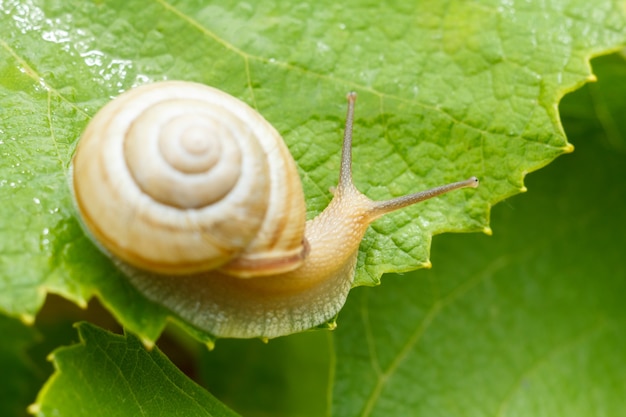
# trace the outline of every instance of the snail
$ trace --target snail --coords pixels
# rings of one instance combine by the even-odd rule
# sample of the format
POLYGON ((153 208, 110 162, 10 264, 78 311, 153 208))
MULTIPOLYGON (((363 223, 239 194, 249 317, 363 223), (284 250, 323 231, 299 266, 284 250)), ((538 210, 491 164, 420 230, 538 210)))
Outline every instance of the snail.
POLYGON ((352 284, 359 245, 370 223, 385 214, 458 188, 479 186, 476 177, 386 201, 373 201, 358 191, 352 182, 351 167, 352 127, 356 93, 347 94, 348 107, 338 185, 327 208, 314 219, 306 221, 304 195, 295 163, 279 133, 256 111, 240 100, 212 87, 185 81, 164 81, 138 87, 121 94, 97 112, 80 138, 72 162, 71 185, 81 224, 100 249, 111 258, 145 297, 166 307, 178 318, 217 337, 271 338, 312 328, 331 320, 342 307, 352 284))

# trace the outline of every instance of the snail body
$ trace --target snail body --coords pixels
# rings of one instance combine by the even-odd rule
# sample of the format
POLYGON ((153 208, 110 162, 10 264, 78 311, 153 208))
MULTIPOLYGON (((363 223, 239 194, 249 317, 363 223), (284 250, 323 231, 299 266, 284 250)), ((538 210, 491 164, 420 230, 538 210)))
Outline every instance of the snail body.
POLYGON ((307 329, 328 321, 341 309, 351 287, 359 245, 370 223, 384 214, 454 189, 478 186, 476 178, 381 202, 372 201, 356 189, 351 179, 351 141, 355 94, 350 92, 339 182, 329 206, 316 218, 306 222, 304 196, 294 161, 279 134, 261 115, 241 101, 217 89, 192 82, 166 81, 132 89, 105 105, 94 117, 81 137, 72 163, 72 186, 75 200, 83 225, 95 242, 128 276, 133 285, 148 298, 165 306, 180 318, 200 329, 219 337, 275 337, 307 329))

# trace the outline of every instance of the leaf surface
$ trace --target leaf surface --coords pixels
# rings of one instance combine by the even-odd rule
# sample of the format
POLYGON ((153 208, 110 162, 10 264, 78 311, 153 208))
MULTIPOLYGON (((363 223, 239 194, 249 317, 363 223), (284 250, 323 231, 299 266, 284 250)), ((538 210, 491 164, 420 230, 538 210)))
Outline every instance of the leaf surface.
MULTIPOLYGON (((588 57, 606 52, 624 43, 624 10, 622 1, 605 1, 505 2, 392 3, 360 2, 273 3, 269 2, 206 4, 188 1, 45 2, 41 0, 9 1, 0 6, 0 309, 31 321, 48 291, 60 294, 84 306, 92 295, 98 295, 124 326, 151 342, 160 334, 170 312, 145 300, 89 241, 78 225, 69 187, 68 170, 76 140, 95 111, 112 97, 133 86, 162 79, 188 79, 214 85, 252 104, 282 133, 298 165, 305 190, 310 218, 321 211, 331 199, 329 188, 336 183, 346 90, 359 92, 354 160, 356 185, 370 197, 381 199, 476 175, 483 181, 480 189, 460 191, 383 218, 372 226, 361 246, 355 285, 376 284, 382 272, 410 270, 428 264, 431 235, 449 231, 488 231, 489 209, 493 204, 524 189, 523 175, 548 163, 570 149, 559 123, 555 105, 562 94, 589 79, 588 57)), ((210 335, 195 333, 203 341, 210 335)))
POLYGON ((162 416, 207 416, 234 417, 238 415, 228 409, 207 392, 184 375, 156 348, 148 352, 138 339, 132 335, 122 336, 110 333, 87 323, 80 323, 78 327, 81 343, 73 346, 58 349, 53 355, 56 371, 39 395, 36 404, 30 408, 37 416, 61 415, 66 416, 135 416, 139 415, 162 416))

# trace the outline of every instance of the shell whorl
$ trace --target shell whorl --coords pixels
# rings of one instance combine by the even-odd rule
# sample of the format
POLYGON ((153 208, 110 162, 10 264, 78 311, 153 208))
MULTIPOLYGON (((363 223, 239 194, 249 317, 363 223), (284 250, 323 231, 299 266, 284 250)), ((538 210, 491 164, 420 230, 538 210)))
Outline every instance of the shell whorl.
POLYGON ((306 249, 304 242, 305 212, 303 193, 295 164, 279 134, 261 115, 241 101, 215 88, 189 82, 167 81, 134 88, 104 106, 91 121, 81 139, 73 161, 73 182, 75 198, 86 227, 106 250, 130 265, 159 273, 186 274, 217 268, 237 276, 246 277, 297 268, 306 249))

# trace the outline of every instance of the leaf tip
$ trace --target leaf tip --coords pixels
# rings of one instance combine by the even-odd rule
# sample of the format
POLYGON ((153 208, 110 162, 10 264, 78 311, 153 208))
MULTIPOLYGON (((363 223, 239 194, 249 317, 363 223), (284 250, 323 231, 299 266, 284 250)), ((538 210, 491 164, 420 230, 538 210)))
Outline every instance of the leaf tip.
POLYGON ((151 351, 153 349, 155 344, 153 340, 144 337, 140 337, 141 342, 144 347, 147 351, 151 351))
POLYGON ((432 268, 432 264, 430 260, 428 260, 424 262, 421 264, 422 269, 423 268, 428 269, 432 268))
POLYGON ((30 404, 27 408, 27 411, 29 414, 36 415, 40 413, 41 409, 41 407, 39 403, 32 403, 34 404, 30 404))
POLYGON ((493 230, 488 226, 487 226, 482 229, 483 233, 488 236, 492 236, 493 234, 493 230))
POLYGON ((575 149, 574 145, 570 144, 572 143, 567 143, 563 148, 563 152, 566 153, 572 153, 575 149))
POLYGON ((329 330, 331 331, 336 329, 337 328, 337 324, 336 317, 335 317, 330 320, 317 327, 318 328, 324 330, 329 330))
POLYGON ((337 327, 337 315, 329 320, 317 326, 310 330, 329 330, 331 331, 336 329, 337 327))
POLYGON ((32 326, 34 324, 35 320, 35 316, 30 314, 23 314, 19 315, 19 320, 24 324, 28 326, 32 326))

